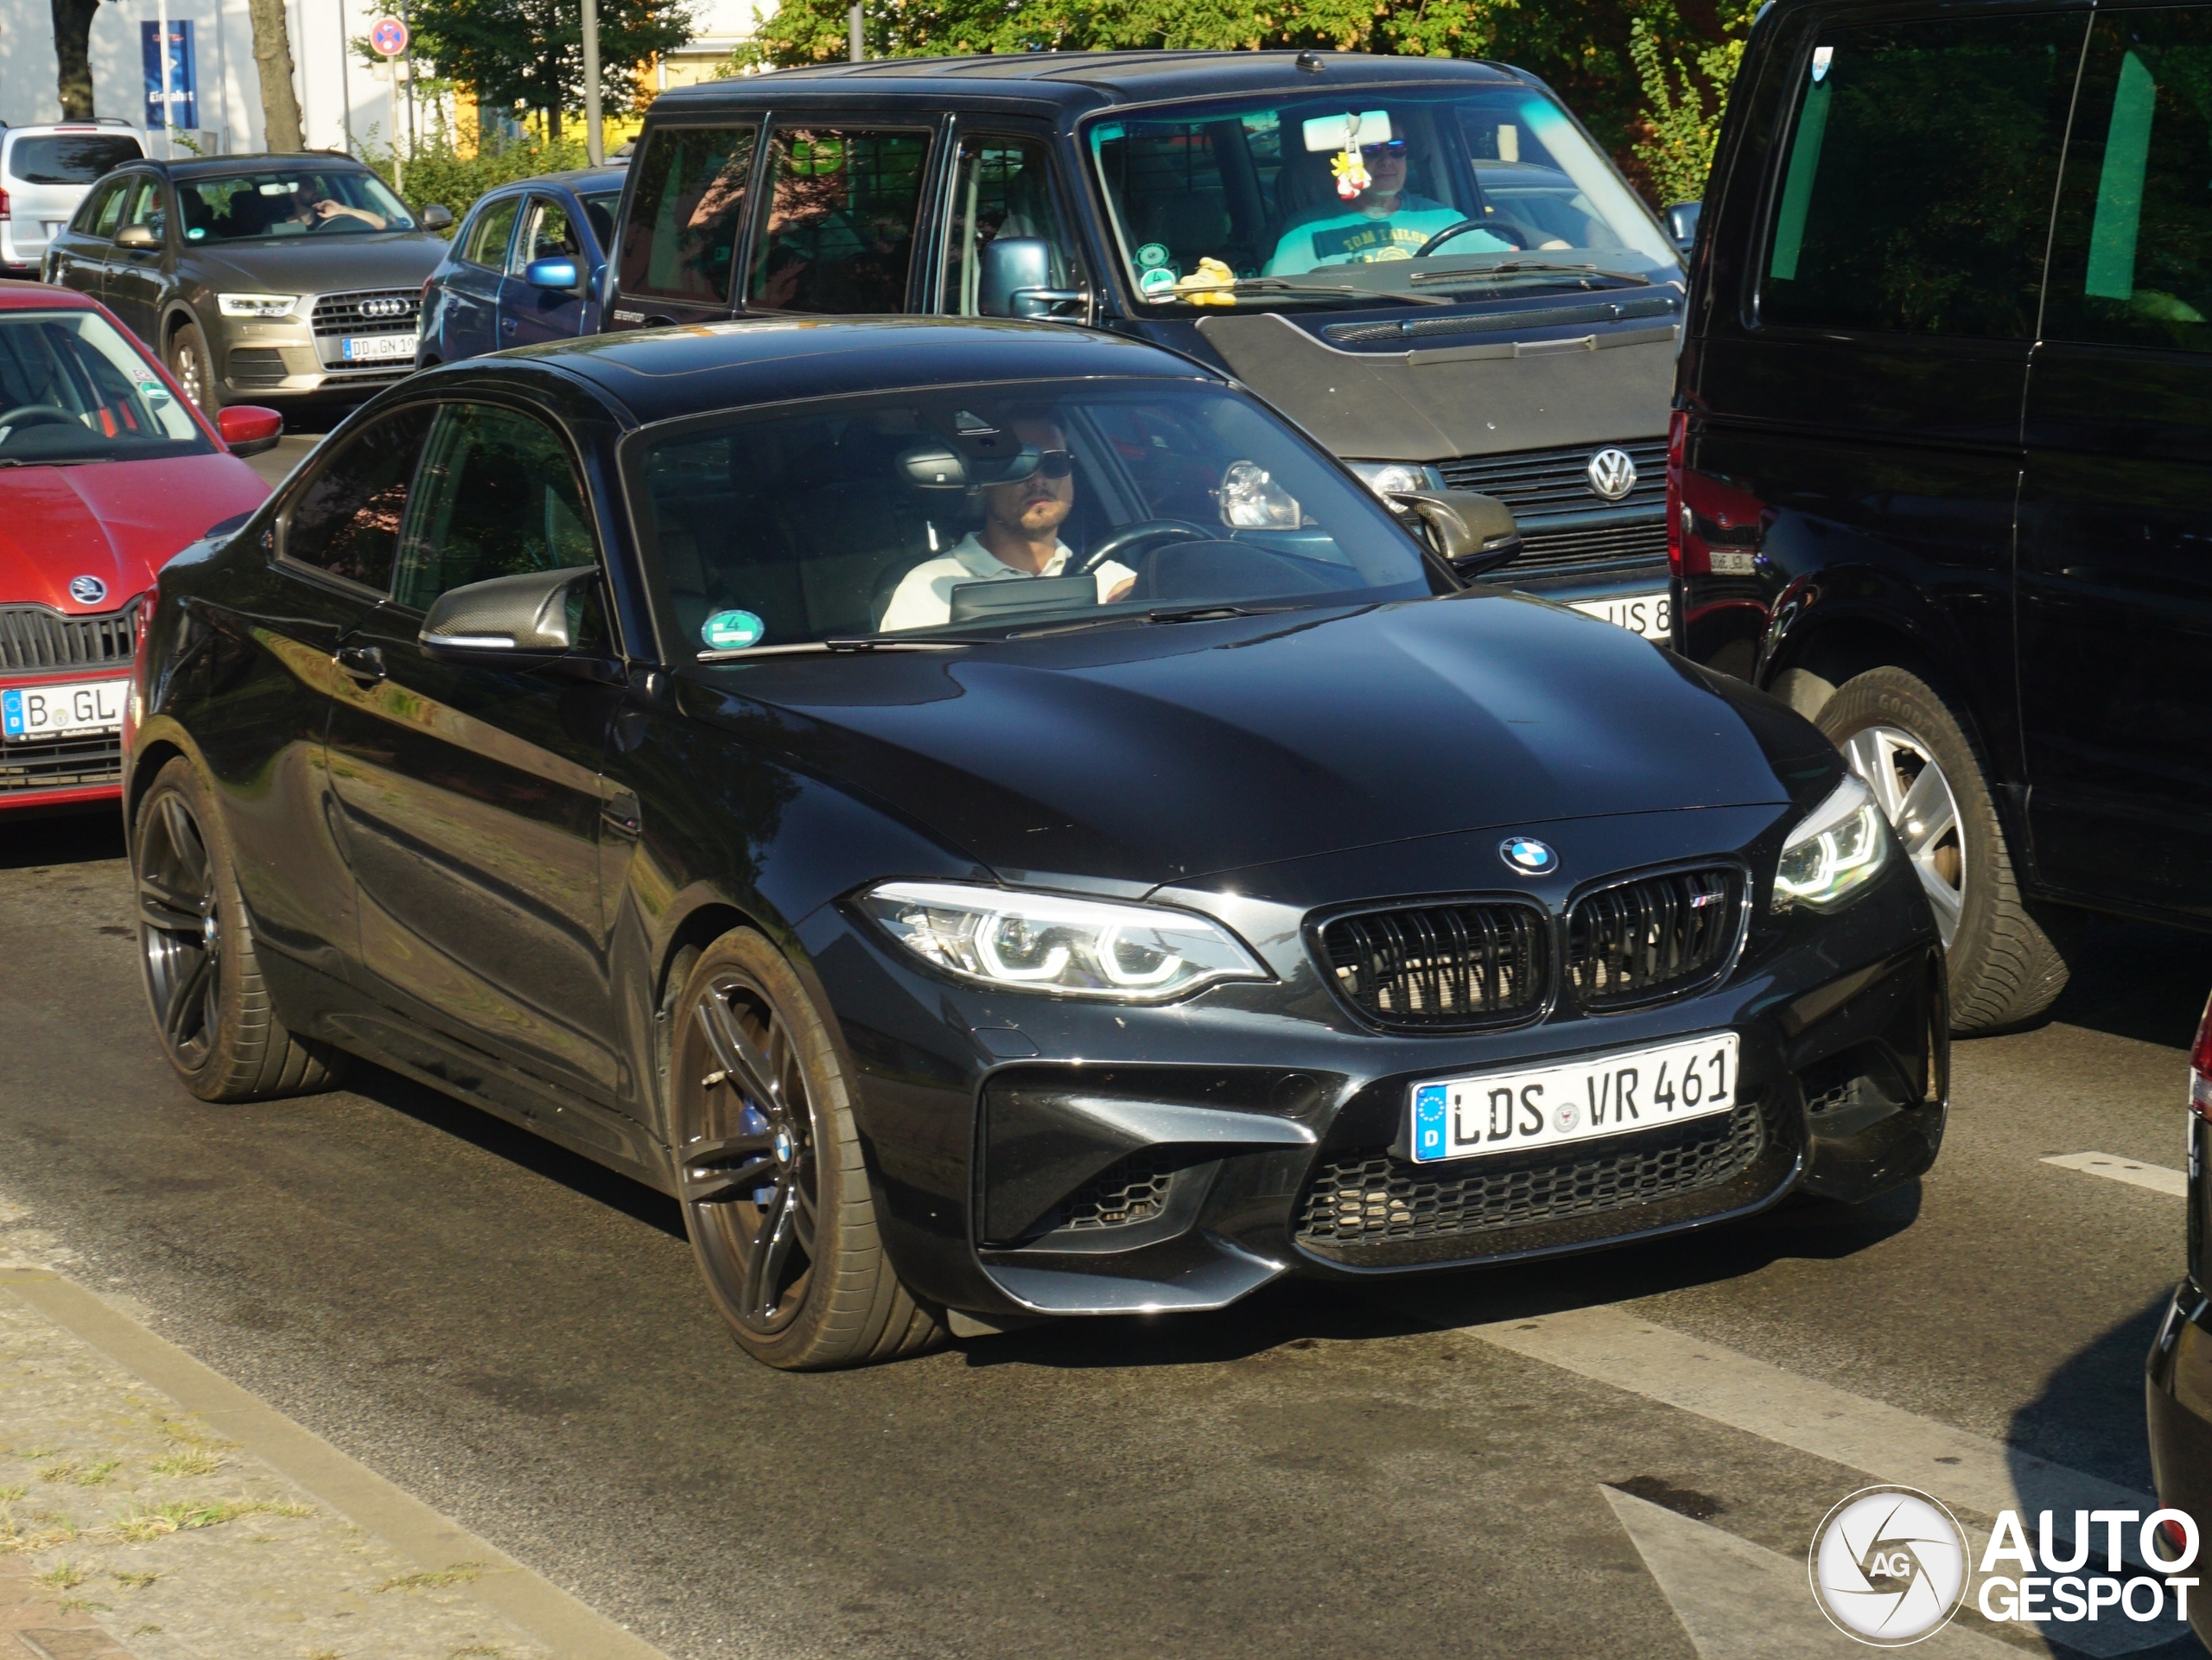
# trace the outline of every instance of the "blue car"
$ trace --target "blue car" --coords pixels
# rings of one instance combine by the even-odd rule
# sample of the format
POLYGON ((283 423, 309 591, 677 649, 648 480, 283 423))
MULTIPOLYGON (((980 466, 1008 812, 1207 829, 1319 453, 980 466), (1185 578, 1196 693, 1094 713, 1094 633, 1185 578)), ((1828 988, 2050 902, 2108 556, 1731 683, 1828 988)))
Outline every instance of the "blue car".
POLYGON ((510 347, 574 338, 599 331, 600 291, 625 173, 619 166, 548 175, 490 192, 476 202, 423 289, 417 359, 418 366, 462 359, 510 347))

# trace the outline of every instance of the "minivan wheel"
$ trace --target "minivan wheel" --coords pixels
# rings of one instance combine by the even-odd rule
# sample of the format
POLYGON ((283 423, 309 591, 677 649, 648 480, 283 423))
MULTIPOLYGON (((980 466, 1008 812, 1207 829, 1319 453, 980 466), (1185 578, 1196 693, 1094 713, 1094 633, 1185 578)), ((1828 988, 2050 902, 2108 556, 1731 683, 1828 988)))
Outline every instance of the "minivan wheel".
POLYGON ((1904 669, 1885 666, 1851 678, 1820 709, 1815 722, 1879 801, 1931 902, 1947 953, 1953 1031, 1964 1034, 2010 1026, 2039 1014, 2058 996, 2069 976, 2064 948, 2072 942, 2071 918, 2032 913, 2020 894, 1988 786, 1986 766, 1955 709, 1928 684, 1904 669))
POLYGON ((167 361, 170 372, 192 403, 212 419, 219 410, 220 400, 215 394, 211 360, 204 334, 196 323, 186 322, 174 329, 169 338, 167 361))
POLYGON ((758 1360, 784 1370, 824 1370, 918 1352, 940 1337, 939 1325, 900 1284, 882 1246, 846 1075, 825 1024, 788 964, 762 934, 743 927, 721 936, 693 960, 671 1008, 670 1094, 684 1224, 709 1291, 740 1345, 758 1360))
POLYGON ((238 1102, 320 1091, 335 1083, 334 1059, 293 1037, 271 1012, 230 858, 220 839, 207 790, 188 762, 180 756, 165 766, 138 805, 131 839, 142 968, 155 1023, 166 1055, 188 1090, 205 1101, 238 1102))

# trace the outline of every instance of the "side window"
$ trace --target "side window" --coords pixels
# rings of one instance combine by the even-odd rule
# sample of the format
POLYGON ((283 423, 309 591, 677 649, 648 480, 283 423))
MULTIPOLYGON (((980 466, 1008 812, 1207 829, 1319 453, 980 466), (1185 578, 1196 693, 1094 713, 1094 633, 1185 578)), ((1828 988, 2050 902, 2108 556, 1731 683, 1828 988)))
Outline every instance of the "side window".
POLYGON ((638 172, 630 211, 622 226, 619 264, 620 289, 626 294, 654 295, 699 303, 728 304, 731 293, 736 243, 742 224, 757 133, 749 128, 662 128, 650 136, 641 157, 632 164, 638 172))
POLYGON ((284 516, 282 548, 286 557, 382 593, 390 588, 401 524, 418 454, 436 406, 423 405, 400 411, 366 428, 315 471, 297 494, 284 516))
POLYGON ((1084 287, 1083 274, 1054 190, 1047 147, 1041 140, 976 135, 962 140, 950 212, 942 309, 957 315, 985 315, 982 283, 982 249, 998 239, 1036 239, 1045 244, 1046 268, 1040 286, 1065 291, 1084 287))
POLYGON ((823 314, 893 313, 905 310, 918 213, 930 143, 925 132, 786 128, 774 135, 772 196, 751 276, 747 300, 753 307, 823 314))
POLYGON ((1759 291, 1762 323, 1887 333, 2027 340, 2034 334, 2056 164, 2086 23, 2080 12, 1823 29, 1806 67, 1759 291))
POLYGON ((2056 230, 2044 332, 2048 339, 2212 351, 2212 10, 2192 9, 2113 12, 2097 20, 2076 105, 2056 230))
POLYGON ((76 219, 74 227, 80 232, 111 239, 119 223, 122 210, 133 179, 126 178, 103 183, 91 194, 76 219))
POLYGON ((140 180, 125 216, 126 224, 147 226, 157 239, 165 239, 167 216, 164 188, 160 180, 149 177, 140 180))
POLYGON ((395 602, 421 612, 449 589, 501 576, 595 563, 596 555, 580 483, 565 443, 553 429, 532 416, 490 404, 444 404, 428 442, 412 510, 407 519, 392 592, 395 602))
POLYGON ((523 232, 516 240, 509 270, 511 274, 520 276, 533 260, 560 256, 581 257, 581 247, 565 207, 550 198, 532 196, 523 222, 523 232))
POLYGON ((467 238, 461 254, 463 261, 497 270, 505 269, 508 245, 522 200, 518 196, 497 200, 486 209, 467 238))

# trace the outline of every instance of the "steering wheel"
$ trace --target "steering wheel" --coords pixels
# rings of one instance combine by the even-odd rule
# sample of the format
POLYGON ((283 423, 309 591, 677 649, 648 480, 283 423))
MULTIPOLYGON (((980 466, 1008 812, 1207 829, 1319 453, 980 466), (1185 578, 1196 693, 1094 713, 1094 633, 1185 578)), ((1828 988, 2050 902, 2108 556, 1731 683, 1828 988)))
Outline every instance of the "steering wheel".
POLYGON ((1071 576, 1090 575, 1125 550, 1139 543, 1164 538, 1184 541, 1210 541, 1220 539, 1220 531, 1205 529, 1184 520, 1163 518, 1140 522, 1114 533, 1093 549, 1068 574, 1071 576))
POLYGON ((1427 239, 1411 257, 1417 259, 1428 256, 1441 245, 1469 231, 1480 230, 1510 241, 1516 249, 1526 249, 1526 239, 1515 239, 1519 233, 1495 221, 1468 219, 1445 228, 1427 239))
POLYGON ((0 414, 0 426, 44 424, 78 424, 77 417, 57 406, 43 404, 26 404, 0 414))

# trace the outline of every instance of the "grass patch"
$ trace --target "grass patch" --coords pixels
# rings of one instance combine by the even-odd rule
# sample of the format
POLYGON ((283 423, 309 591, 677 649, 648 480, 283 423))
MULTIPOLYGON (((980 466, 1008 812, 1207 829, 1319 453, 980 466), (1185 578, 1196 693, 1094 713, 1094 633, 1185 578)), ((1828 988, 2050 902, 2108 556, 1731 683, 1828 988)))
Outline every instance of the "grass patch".
POLYGON ((72 1460, 51 1465, 36 1472, 39 1481, 48 1483, 60 1483, 73 1480, 79 1466, 72 1460))
POLYGON ((30 1461, 54 1457, 60 1449, 51 1447, 46 1447, 21 1452, 16 1455, 27 1461, 30 1461))
POLYGON ((61 1600, 57 1606, 62 1613, 79 1612, 90 1613, 112 1612, 108 1605, 81 1598, 73 1598, 61 1600))
POLYGON ((504 1660, 504 1650, 491 1645, 473 1644, 451 1650, 448 1660, 475 1660, 479 1657, 483 1660, 504 1660))
POLYGON ((84 1573, 66 1561, 46 1572, 36 1576, 38 1582, 56 1589, 70 1589, 81 1583, 85 1577, 84 1573))
POLYGON ((297 1518, 315 1514, 310 1506, 263 1501, 232 1502, 175 1502, 131 1512, 118 1520, 114 1531, 127 1542, 144 1542, 178 1531, 221 1525, 248 1516, 270 1515, 297 1518))
POLYGON ((149 1467, 155 1475, 179 1477, 203 1476, 214 1472, 221 1465, 222 1460, 213 1453, 196 1447, 181 1449, 152 1461, 149 1467))
POLYGON ((0 1488, 0 1504, 9 1504, 20 1500, 27 1495, 28 1489, 21 1485, 0 1488))
POLYGON ((133 1589, 143 1589, 153 1584, 162 1576, 159 1572, 132 1573, 111 1570, 110 1577, 126 1587, 133 1589))
POLYGON ((484 1573, 484 1564, 474 1562, 457 1562, 440 1570, 416 1573, 391 1578, 375 1587, 376 1592, 410 1591, 443 1587, 473 1581, 484 1573))
POLYGON ((77 1469, 69 1478, 73 1484, 81 1486, 92 1486, 104 1484, 122 1462, 119 1459, 107 1458, 93 1461, 77 1469))

